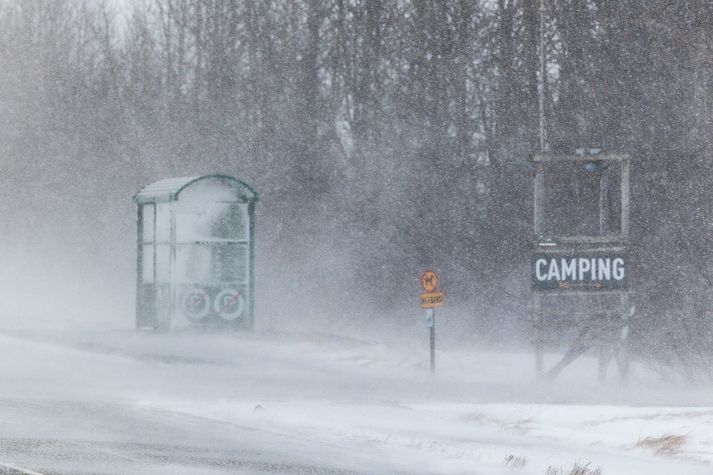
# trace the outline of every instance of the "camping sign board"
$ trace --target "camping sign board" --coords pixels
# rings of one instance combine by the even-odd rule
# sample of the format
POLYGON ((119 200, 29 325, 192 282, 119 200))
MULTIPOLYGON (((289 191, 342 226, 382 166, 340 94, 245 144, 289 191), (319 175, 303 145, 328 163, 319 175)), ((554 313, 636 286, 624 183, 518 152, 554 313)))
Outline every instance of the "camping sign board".
POLYGON ((577 291, 628 290, 628 270, 629 260, 627 254, 622 252, 614 253, 590 252, 582 253, 533 253, 531 260, 531 267, 532 289, 538 291, 564 291, 568 290, 577 291))

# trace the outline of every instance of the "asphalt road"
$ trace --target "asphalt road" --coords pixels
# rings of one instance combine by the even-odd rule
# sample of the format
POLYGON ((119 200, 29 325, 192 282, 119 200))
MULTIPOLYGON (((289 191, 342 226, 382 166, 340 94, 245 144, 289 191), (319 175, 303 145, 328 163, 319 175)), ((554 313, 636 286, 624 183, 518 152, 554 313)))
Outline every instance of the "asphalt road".
POLYGON ((329 466, 317 466, 292 462, 277 454, 244 448, 254 434, 228 423, 170 412, 144 410, 115 404, 23 399, 2 399, 0 403, 0 420, 14 421, 15 427, 10 431, 24 436, 0 437, 0 474, 124 474, 128 473, 163 474, 266 473, 306 473, 315 474, 348 473, 329 466))
POLYGON ((275 434, 264 434, 232 422, 162 409, 141 402, 143 398, 188 397, 196 399, 218 399, 229 385, 236 386, 229 376, 236 368, 230 361, 213 361, 173 354, 170 350, 162 353, 114 347, 86 338, 80 342, 53 340, 49 335, 6 331, 0 334, 0 474, 208 474, 231 473, 303 473, 316 474, 353 473, 331 465, 328 457, 313 463, 308 456, 299 456, 299 447, 286 449, 275 434))

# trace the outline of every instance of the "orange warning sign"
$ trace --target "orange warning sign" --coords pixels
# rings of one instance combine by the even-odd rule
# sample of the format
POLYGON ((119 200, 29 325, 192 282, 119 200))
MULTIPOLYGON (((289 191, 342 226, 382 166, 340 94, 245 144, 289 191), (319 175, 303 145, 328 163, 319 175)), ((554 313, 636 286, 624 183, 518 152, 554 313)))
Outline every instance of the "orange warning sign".
POLYGON ((420 294, 421 304, 420 306, 423 308, 434 308, 443 307, 445 304, 445 291, 437 291, 439 292, 424 293, 420 294))
POLYGON ((439 278, 437 274, 431 270, 427 270, 421 277, 421 284, 423 288, 426 292, 432 292, 438 288, 439 278))

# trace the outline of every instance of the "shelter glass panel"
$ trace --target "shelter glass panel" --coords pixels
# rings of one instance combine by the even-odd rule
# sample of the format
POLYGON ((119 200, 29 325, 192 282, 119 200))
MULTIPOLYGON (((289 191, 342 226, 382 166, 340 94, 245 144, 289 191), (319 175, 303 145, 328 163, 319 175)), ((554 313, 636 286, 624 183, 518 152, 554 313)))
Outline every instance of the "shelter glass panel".
POLYGON ((153 283, 154 279, 154 250, 153 245, 149 244, 144 244, 142 247, 142 281, 145 283, 153 283))
POLYGON ((213 222, 212 233, 213 237, 220 239, 227 239, 248 240, 248 219, 247 204, 239 203, 218 203, 215 205, 221 207, 221 211, 214 223, 213 222))
POLYGON ((160 244, 156 246, 156 278, 158 282, 170 282, 170 246, 167 244, 160 244))
POLYGON ((156 242, 167 242, 170 240, 171 228, 171 203, 158 203, 156 206, 156 242))
POLYGON ((177 247, 177 269, 179 281, 189 283, 246 282, 248 273, 248 246, 242 243, 228 242, 216 242, 212 243, 190 244, 182 244, 177 247))
POLYGON ((154 227, 155 205, 152 204, 142 205, 142 227, 143 233, 142 240, 147 243, 154 241, 154 227))
POLYGON ((248 249, 247 245, 232 243, 223 243, 214 246, 215 268, 222 282, 246 282, 248 277, 247 271, 248 267, 248 249))
POLYGON ((187 205, 180 201, 180 205, 177 211, 177 241, 184 243, 207 241, 230 240, 248 240, 248 222, 247 205, 242 203, 224 202, 203 203, 199 208, 190 201, 187 205))

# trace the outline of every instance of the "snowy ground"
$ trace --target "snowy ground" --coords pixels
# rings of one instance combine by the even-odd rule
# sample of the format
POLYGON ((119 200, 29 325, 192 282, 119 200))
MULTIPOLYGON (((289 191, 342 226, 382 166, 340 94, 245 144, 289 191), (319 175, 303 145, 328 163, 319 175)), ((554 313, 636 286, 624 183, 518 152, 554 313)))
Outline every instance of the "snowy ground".
POLYGON ((0 462, 40 473, 353 473, 417 473, 544 474, 549 467, 569 468, 575 463, 601 469, 602 474, 713 474, 713 399, 710 388, 684 389, 663 386, 641 367, 635 367, 634 382, 625 391, 614 384, 601 389, 592 384, 596 368, 587 359, 568 371, 554 385, 534 385, 530 353, 443 350, 438 355, 439 372, 434 378, 428 373, 426 345, 397 345, 318 334, 170 335, 139 334, 132 331, 78 331, 0 330, 0 462))

